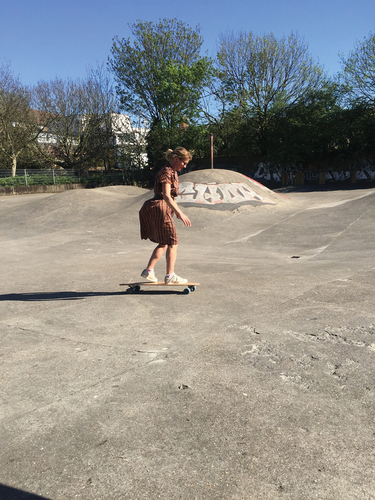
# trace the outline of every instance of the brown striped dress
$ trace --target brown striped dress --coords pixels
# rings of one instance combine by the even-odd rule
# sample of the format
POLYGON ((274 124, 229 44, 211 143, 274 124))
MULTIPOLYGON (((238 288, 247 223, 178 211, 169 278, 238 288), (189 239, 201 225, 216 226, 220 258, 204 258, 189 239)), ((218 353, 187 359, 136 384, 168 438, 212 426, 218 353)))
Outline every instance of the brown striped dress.
POLYGON ((154 198, 146 201, 139 212, 141 239, 149 239, 154 242, 163 245, 173 245, 178 244, 176 229, 173 220, 173 211, 163 199, 162 188, 162 184, 171 184, 171 195, 174 200, 179 194, 179 182, 177 172, 168 164, 157 173, 154 186, 154 198))

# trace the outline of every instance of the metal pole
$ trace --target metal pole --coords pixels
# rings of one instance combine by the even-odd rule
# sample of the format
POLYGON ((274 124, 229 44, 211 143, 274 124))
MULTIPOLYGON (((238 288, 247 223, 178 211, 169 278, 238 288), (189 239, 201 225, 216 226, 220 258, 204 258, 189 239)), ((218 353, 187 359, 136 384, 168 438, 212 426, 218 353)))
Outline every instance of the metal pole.
POLYGON ((214 166, 213 159, 213 135, 214 134, 210 133, 210 149, 211 165, 211 169, 215 168, 214 167, 213 164, 214 166))

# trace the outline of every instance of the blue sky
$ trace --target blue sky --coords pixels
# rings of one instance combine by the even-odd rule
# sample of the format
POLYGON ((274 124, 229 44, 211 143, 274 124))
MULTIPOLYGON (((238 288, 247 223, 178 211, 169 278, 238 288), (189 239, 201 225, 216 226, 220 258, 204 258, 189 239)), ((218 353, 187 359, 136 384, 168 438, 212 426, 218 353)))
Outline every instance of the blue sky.
POLYGON ((311 55, 322 64, 329 75, 335 75, 340 69, 338 52, 347 55, 356 42, 375 30, 375 0, 194 0, 188 1, 162 0, 0 0, 0 63, 10 61, 12 71, 27 85, 34 85, 40 80, 50 80, 57 76, 74 79, 85 75, 87 67, 94 67, 108 59, 113 37, 127 38, 131 35, 128 24, 139 20, 156 22, 162 18, 177 18, 193 27, 199 24, 204 41, 203 49, 213 57, 216 53, 219 34, 240 30, 252 31, 258 34, 273 32, 277 37, 296 32, 307 42, 311 55))

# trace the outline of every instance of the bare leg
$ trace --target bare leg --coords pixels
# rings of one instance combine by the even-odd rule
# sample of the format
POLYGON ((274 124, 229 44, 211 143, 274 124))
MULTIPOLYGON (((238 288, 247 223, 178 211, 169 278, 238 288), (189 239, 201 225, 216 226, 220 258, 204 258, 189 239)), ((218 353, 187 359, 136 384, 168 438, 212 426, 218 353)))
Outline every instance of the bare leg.
POLYGON ((155 266, 158 261, 162 256, 166 250, 167 249, 167 245, 161 245, 159 244, 154 250, 150 258, 148 265, 148 269, 154 269, 155 266))
POLYGON ((178 245, 177 244, 175 245, 168 245, 168 247, 166 255, 166 275, 170 275, 174 273, 174 269, 177 256, 177 249, 178 245))

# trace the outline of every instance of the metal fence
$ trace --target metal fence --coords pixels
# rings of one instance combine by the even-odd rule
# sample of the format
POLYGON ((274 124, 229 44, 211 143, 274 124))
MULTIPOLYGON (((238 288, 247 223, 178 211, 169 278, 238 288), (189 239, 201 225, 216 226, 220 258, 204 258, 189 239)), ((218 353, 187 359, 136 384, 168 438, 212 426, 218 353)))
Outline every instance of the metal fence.
POLYGON ((150 170, 144 169, 114 169, 110 171, 82 171, 76 170, 54 169, 32 170, 34 169, 18 169, 15 177, 12 177, 11 170, 0 170, 0 187, 25 186, 37 186, 61 184, 70 184, 81 183, 89 187, 97 187, 107 185, 126 184, 137 185, 143 187, 150 185, 150 170))
POLYGON ((29 169, 18 169, 15 177, 12 177, 12 174, 10 170, 0 170, 0 186, 21 186, 44 185, 66 184, 81 183, 81 176, 79 171, 70 170, 54 169, 33 170, 29 169))

